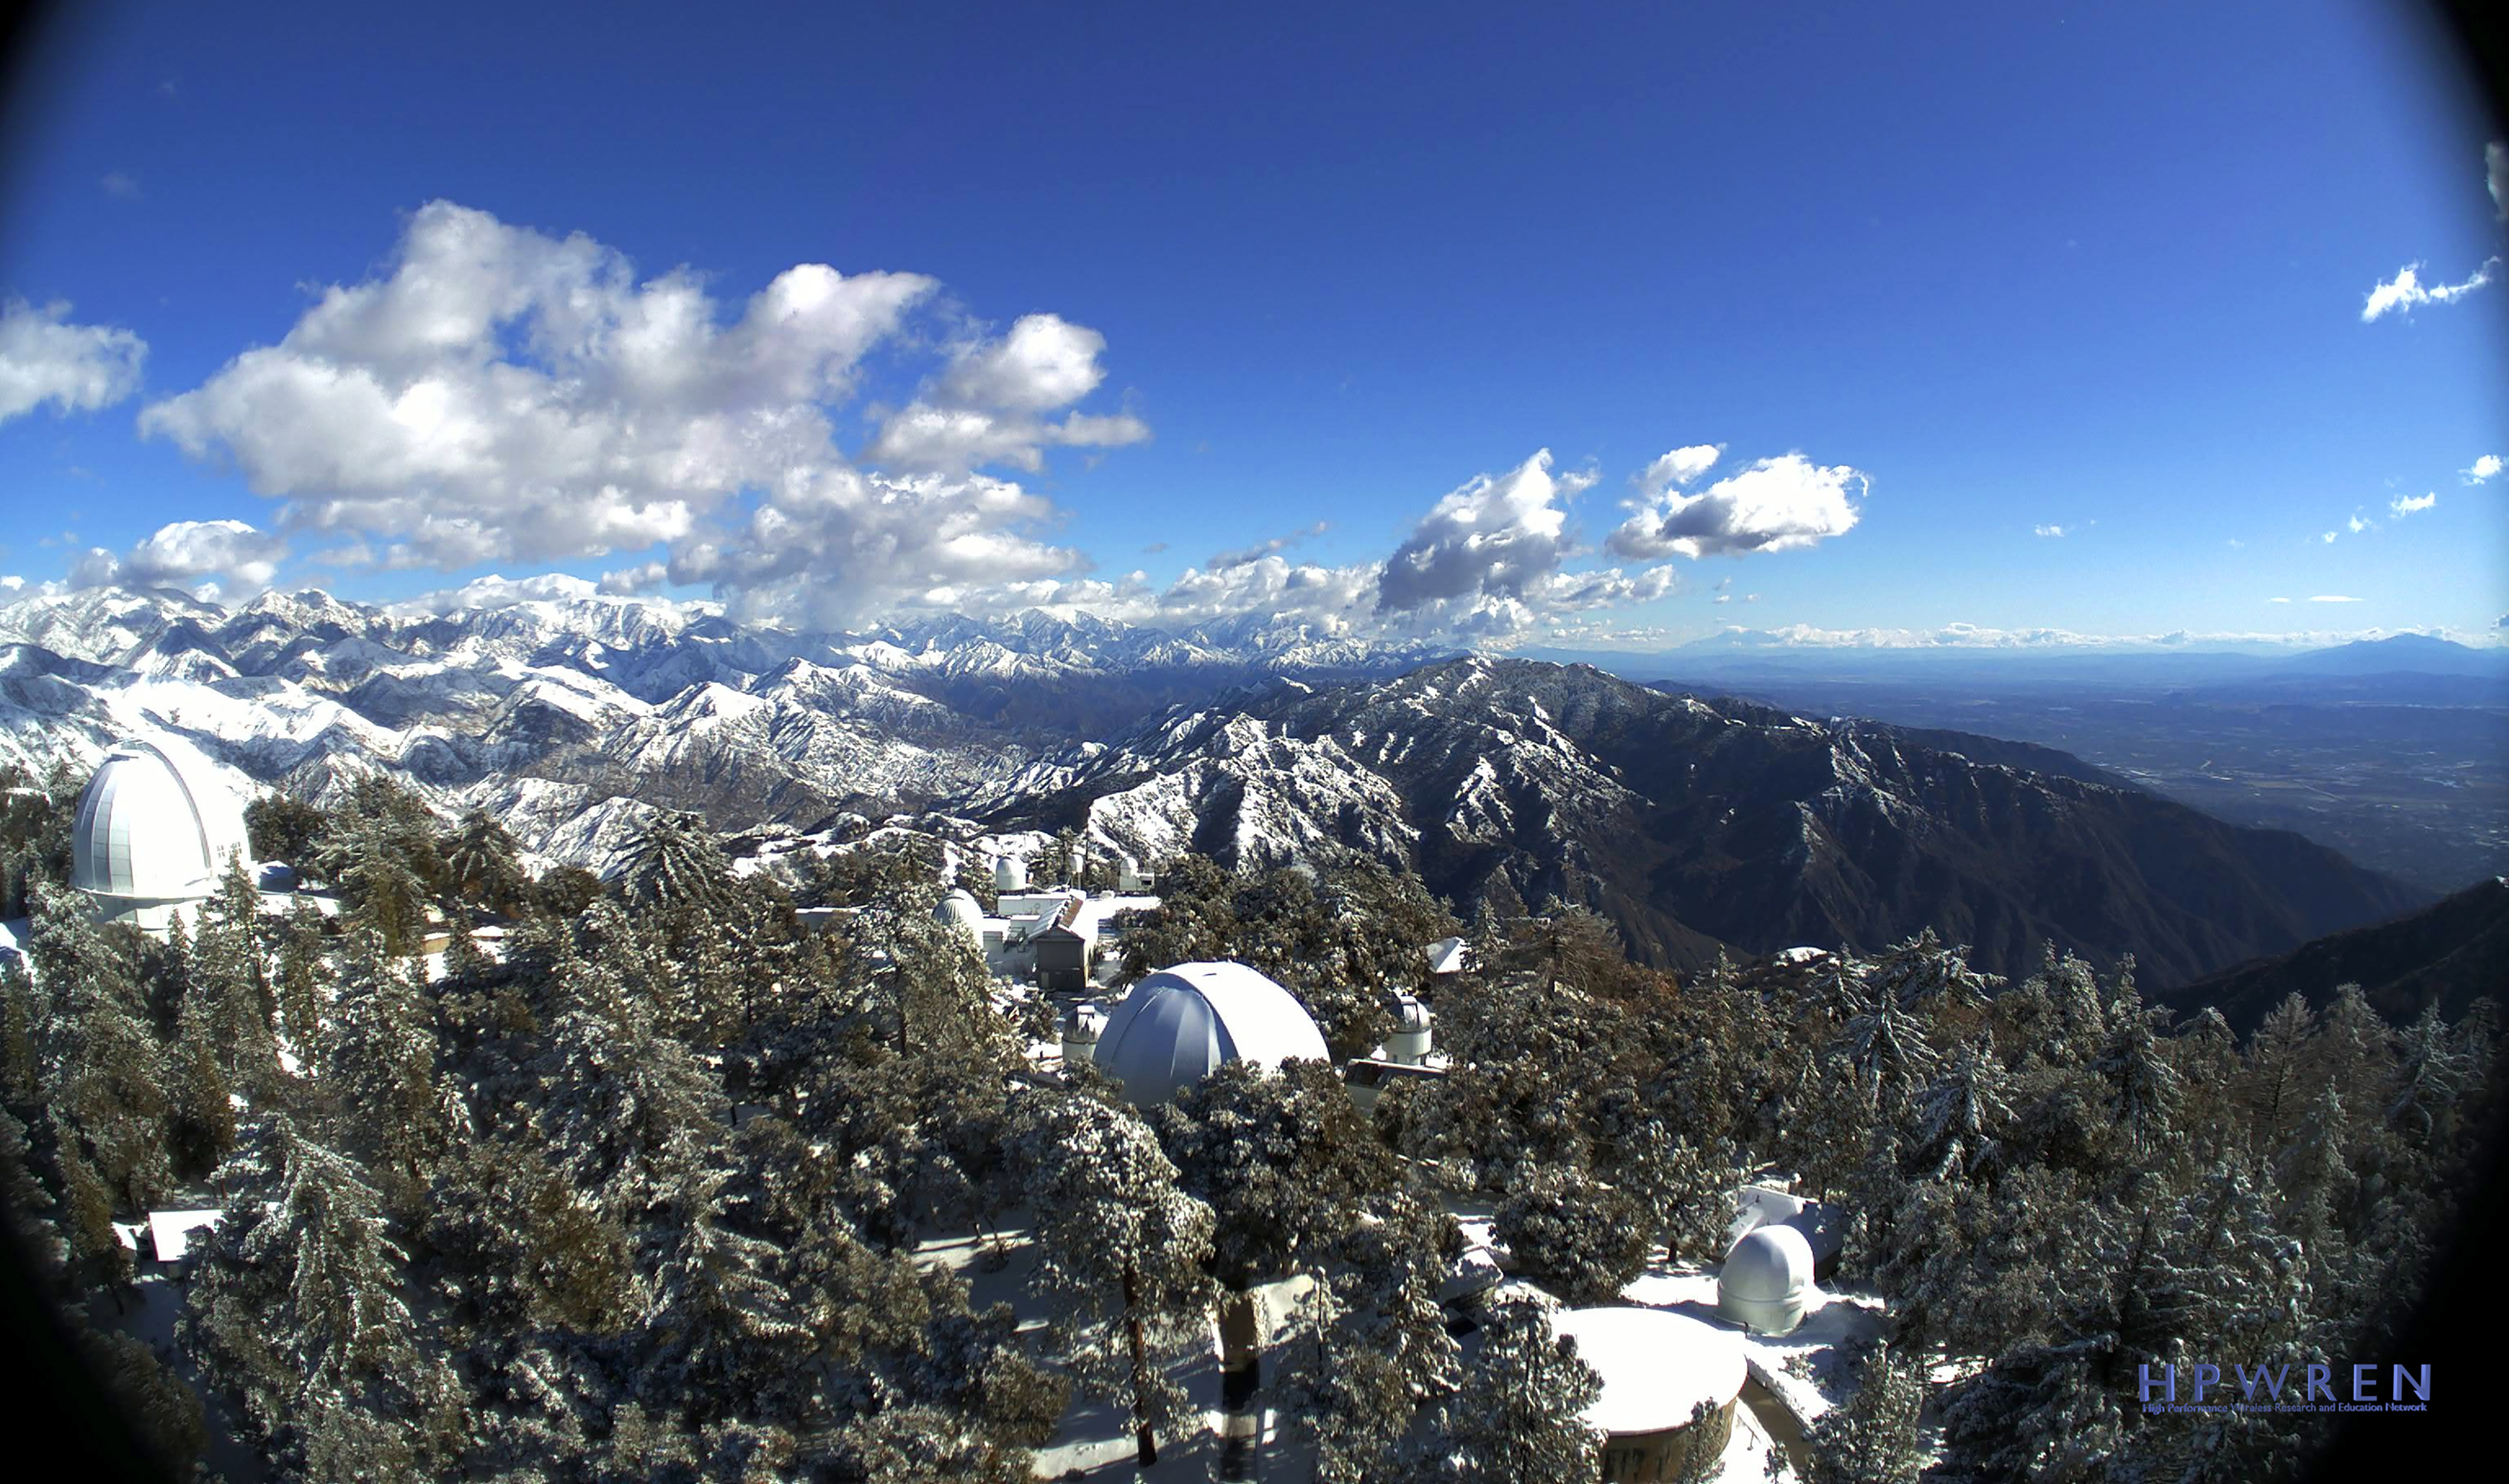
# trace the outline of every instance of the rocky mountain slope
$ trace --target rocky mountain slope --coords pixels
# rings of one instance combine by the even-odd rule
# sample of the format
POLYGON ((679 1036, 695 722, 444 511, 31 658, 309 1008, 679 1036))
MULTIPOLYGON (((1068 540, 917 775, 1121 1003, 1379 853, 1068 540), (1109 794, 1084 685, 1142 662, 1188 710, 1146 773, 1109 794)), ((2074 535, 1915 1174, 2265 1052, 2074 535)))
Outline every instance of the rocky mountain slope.
POLYGON ((2416 893, 2291 834, 2238 829, 2101 776, 2057 753, 2058 772, 2010 766, 2044 750, 1851 721, 1813 721, 1743 703, 1663 694, 1583 667, 1475 657, 1426 666, 1392 680, 1321 686, 1289 682, 1164 715, 1110 745, 1086 744, 1030 763, 951 806, 998 826, 1075 827, 1149 860, 1188 846, 1233 861, 1286 861, 1326 841, 1412 865, 1439 893, 1508 909, 1555 895, 1603 910, 1645 958, 1696 968, 1722 944, 1757 953, 1801 944, 1874 948, 1929 926, 1998 973, 2027 972, 2049 944, 2106 962, 2133 952, 2148 983, 2170 984, 2419 905, 2416 893))
POLYGON ((2316 940, 2285 954, 2245 964, 2165 993, 2161 999, 2183 1013, 2213 1005, 2240 1034, 2252 1030, 2275 1005, 2294 992, 2322 1012, 2341 983, 2358 983, 2370 1004, 2392 1021, 2409 1022, 2434 1003, 2451 1021, 2462 1017, 2476 999, 2509 994, 2509 879, 2491 878, 2403 917, 2316 940))

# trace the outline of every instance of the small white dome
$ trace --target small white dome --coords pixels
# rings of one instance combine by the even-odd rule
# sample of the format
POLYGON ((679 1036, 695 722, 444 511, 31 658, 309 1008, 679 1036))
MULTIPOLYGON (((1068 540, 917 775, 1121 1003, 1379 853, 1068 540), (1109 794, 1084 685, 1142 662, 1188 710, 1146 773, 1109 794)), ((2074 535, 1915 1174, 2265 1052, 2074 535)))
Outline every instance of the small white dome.
POLYGON ((1143 978, 1112 1012, 1100 1037, 1096 1058, 1099 1067, 1123 1085, 1126 1101, 1144 1106, 1165 1101, 1231 1060, 1247 1060, 1268 1068, 1292 1058, 1329 1059, 1325 1041, 1313 1019, 1290 992, 1253 968, 1231 962, 1181 963, 1143 978))
POLYGON ((1718 1309, 1721 1316, 1763 1333, 1779 1334, 1791 1331, 1802 1319, 1807 1300, 1812 1291, 1815 1260, 1809 1243, 1801 1232, 1785 1224, 1757 1227, 1736 1242, 1718 1277, 1718 1309))
POLYGON ((1433 1017, 1429 1007, 1414 996, 1404 994, 1398 997, 1397 1016, 1399 1030, 1406 1032, 1421 1032, 1431 1029, 1433 1017))
POLYGON ((932 910, 933 920, 958 929, 972 941, 981 944, 983 911, 971 894, 962 889, 954 889, 944 896, 932 910))
POLYGON ((993 868, 996 889, 1000 891, 1025 891, 1029 884, 1028 867, 1024 859, 1009 855, 995 857, 993 868))
POLYGON ((131 917, 151 928, 162 928, 165 906, 199 901, 214 893, 231 857, 250 859, 242 807, 236 796, 199 761, 141 740, 117 744, 100 762, 82 798, 72 833, 72 884, 95 899, 99 914, 110 920, 131 917))

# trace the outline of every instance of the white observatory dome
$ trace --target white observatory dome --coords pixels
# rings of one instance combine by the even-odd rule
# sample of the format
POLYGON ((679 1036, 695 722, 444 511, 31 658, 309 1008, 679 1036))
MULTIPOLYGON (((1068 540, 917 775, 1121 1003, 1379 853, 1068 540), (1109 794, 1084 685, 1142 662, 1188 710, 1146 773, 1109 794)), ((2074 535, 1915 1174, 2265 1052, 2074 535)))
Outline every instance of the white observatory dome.
POLYGON ((125 741, 112 748, 99 764, 83 797, 73 828, 72 884, 89 895, 100 921, 131 921, 153 933, 165 931, 170 911, 212 896, 231 857, 250 859, 242 807, 234 794, 194 758, 173 754, 145 741, 125 741))
POLYGON ((1290 992, 1254 969, 1230 961, 1179 964, 1143 978, 1112 1012, 1100 1035, 1095 1058, 1100 1069, 1122 1083, 1126 1100, 1142 1107, 1165 1101, 1229 1061, 1245 1060, 1269 1068, 1291 1058, 1329 1059, 1325 1041, 1313 1019, 1290 992))
POLYGON ((1813 1287, 1814 1256, 1809 1243, 1801 1232, 1783 1224, 1754 1228, 1735 1243, 1718 1277, 1718 1312, 1722 1317, 1764 1334, 1790 1333, 1801 1321, 1813 1287))
POLYGON ((963 889, 953 889, 933 907, 932 915, 935 921, 955 928, 971 943, 981 947, 983 939, 982 909, 972 895, 963 889))

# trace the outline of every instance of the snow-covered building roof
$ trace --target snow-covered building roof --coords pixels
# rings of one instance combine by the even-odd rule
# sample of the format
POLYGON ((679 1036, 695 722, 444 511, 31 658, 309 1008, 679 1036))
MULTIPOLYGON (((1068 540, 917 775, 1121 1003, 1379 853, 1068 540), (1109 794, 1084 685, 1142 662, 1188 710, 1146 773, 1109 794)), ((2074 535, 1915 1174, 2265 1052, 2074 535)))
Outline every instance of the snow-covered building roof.
POLYGON ((1686 1427, 1700 1402, 1720 1408, 1737 1399, 1745 1381, 1746 1361, 1740 1338, 1700 1319, 1663 1310, 1629 1307, 1604 1307, 1556 1311, 1551 1317, 1555 1334, 1575 1340, 1578 1356, 1598 1374, 1602 1389, 1581 1417, 1588 1425, 1609 1435, 1644 1434, 1686 1427))
POLYGON ((1460 937, 1446 937, 1429 945, 1427 950, 1430 961, 1430 973, 1437 975, 1456 974, 1463 971, 1467 955, 1466 940, 1460 937))
POLYGON ((1257 971, 1233 961, 1179 964, 1144 977, 1110 1015, 1097 1046, 1097 1066, 1123 1084, 1126 1100, 1143 1106, 1165 1101, 1229 1061, 1245 1060, 1269 1068, 1292 1058, 1329 1060, 1329 1052, 1315 1020, 1290 992, 1257 971))
POLYGON ((1735 1243, 1718 1276, 1718 1311, 1720 1316, 1761 1333, 1784 1334, 1801 1323, 1814 1281, 1814 1254, 1804 1235, 1790 1225, 1772 1223, 1749 1230, 1735 1243))
POLYGON ((85 791, 72 831, 72 884, 89 895, 103 920, 133 920, 145 929, 164 930, 169 909, 213 895, 232 856, 250 860, 241 800, 198 759, 143 740, 117 743, 104 757, 85 791))
POLYGON ((158 1261, 166 1263, 180 1262, 187 1253, 191 1237, 197 1232, 213 1229, 223 1220, 223 1209, 207 1208, 149 1212, 148 1223, 158 1261))

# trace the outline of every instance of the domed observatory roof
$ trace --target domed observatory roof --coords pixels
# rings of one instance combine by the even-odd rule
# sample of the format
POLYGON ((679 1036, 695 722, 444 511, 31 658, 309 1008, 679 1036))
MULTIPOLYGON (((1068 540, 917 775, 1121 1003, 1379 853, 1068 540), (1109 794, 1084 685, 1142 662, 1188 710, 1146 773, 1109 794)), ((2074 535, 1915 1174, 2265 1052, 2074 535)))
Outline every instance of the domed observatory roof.
POLYGON ((1783 1224, 1754 1228, 1735 1243, 1720 1273, 1718 1283, 1718 1313, 1723 1317, 1763 1334, 1790 1333, 1801 1321, 1813 1288, 1814 1255, 1802 1232, 1783 1224))
POLYGON ((100 921, 131 921, 151 932, 164 932, 170 910, 212 896, 231 857, 250 859, 241 802, 198 759, 136 740, 116 744, 99 764, 83 797, 73 828, 72 884, 89 895, 100 921))
POLYGON ((1100 1069, 1123 1084, 1125 1100, 1142 1107, 1164 1101, 1229 1061, 1247 1060, 1268 1068, 1292 1058, 1329 1059, 1318 1024, 1290 992, 1257 971, 1232 961, 1180 964, 1144 977, 1112 1012, 1100 1035, 1095 1058, 1100 1069))
POLYGON ((931 914, 937 922, 958 929, 969 942, 981 948, 983 938, 982 908, 972 895, 963 889, 953 889, 936 904, 931 914))

